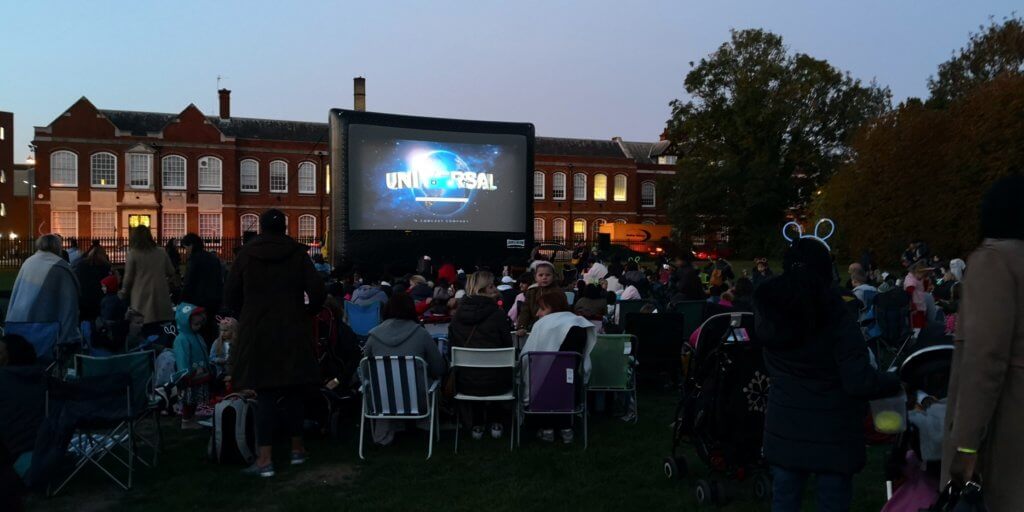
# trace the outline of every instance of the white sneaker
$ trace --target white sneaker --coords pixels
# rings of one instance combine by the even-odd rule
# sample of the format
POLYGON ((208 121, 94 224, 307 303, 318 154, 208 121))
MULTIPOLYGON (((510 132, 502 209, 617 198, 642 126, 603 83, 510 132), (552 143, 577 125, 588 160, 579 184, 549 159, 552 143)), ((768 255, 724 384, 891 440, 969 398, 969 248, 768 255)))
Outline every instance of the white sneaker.
POLYGON ((554 442, 554 429, 539 429, 537 432, 537 438, 545 442, 554 442))
POLYGON ((560 434, 563 444, 571 444, 574 439, 574 431, 570 428, 560 430, 560 434))
POLYGON ((472 439, 478 441, 482 439, 484 434, 484 428, 481 426, 473 426, 471 433, 472 439))
POLYGON ((503 427, 500 423, 495 423, 491 425, 490 432, 492 439, 501 439, 503 435, 503 427))

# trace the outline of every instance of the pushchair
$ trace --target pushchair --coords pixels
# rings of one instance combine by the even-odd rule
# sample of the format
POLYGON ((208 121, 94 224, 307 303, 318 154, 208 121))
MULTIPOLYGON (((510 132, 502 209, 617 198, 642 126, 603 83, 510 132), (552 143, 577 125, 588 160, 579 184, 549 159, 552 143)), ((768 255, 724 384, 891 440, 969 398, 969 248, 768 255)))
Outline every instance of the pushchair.
POLYGON ((680 401, 676 411, 672 442, 672 455, 664 460, 663 470, 668 478, 683 477, 688 470, 686 459, 678 452, 683 443, 692 444, 698 457, 710 471, 710 477, 698 480, 695 492, 699 504, 714 504, 727 501, 726 480, 740 481, 753 479, 755 495, 760 499, 769 498, 771 490, 771 480, 762 456, 762 443, 769 384, 761 349, 753 338, 753 313, 733 312, 713 315, 703 323, 695 347, 684 345, 682 360, 684 376, 680 401))
POLYGON ((343 410, 348 403, 356 403, 351 400, 354 395, 350 385, 360 358, 358 338, 348 325, 338 321, 331 309, 324 307, 314 318, 313 341, 319 376, 319 386, 317 391, 308 395, 306 406, 307 426, 323 434, 328 434, 336 438, 340 436, 344 417, 343 410))

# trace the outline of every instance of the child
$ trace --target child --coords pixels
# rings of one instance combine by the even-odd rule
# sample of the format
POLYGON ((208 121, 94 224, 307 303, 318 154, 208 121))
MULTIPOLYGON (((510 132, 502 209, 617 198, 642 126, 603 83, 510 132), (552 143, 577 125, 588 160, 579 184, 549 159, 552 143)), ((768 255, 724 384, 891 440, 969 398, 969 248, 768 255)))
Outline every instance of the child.
POLYGON ((136 310, 129 308, 126 312, 124 318, 127 325, 126 330, 125 349, 128 351, 147 344, 147 339, 142 333, 144 322, 144 316, 136 310))
POLYGON ((175 313, 178 330, 178 334, 174 341, 173 348, 180 383, 179 387, 182 406, 182 429, 198 429, 202 427, 193 420, 196 407, 209 401, 209 392, 208 385, 212 378, 206 348, 199 333, 206 321, 206 315, 204 309, 188 303, 180 303, 175 313))
POLYGON ((219 329, 220 335, 212 344, 209 356, 210 363, 213 365, 213 369, 216 379, 220 381, 229 375, 228 359, 229 359, 230 346, 236 336, 238 327, 238 323, 235 318, 227 317, 219 320, 219 329))

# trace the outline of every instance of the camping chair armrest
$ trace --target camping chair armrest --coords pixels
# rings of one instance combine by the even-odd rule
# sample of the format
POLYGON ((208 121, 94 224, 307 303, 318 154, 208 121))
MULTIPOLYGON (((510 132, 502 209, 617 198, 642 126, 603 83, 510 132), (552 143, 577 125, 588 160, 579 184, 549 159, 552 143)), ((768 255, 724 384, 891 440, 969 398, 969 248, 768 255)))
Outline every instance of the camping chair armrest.
POLYGON ((437 391, 442 380, 443 379, 437 379, 432 382, 429 385, 427 392, 429 393, 433 393, 437 391))

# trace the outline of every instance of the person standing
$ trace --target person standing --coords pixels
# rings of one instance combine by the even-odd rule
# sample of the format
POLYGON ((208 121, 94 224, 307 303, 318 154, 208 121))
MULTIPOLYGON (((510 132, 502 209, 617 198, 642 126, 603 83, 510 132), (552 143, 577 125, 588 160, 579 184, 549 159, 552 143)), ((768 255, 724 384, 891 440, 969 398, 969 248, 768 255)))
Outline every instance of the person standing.
POLYGON ((981 208, 981 234, 984 239, 968 260, 969 272, 964 276, 962 297, 951 372, 943 451, 943 473, 955 482, 962 483, 980 476, 986 504, 991 512, 1018 511, 1024 509, 1024 465, 1024 443, 1020 442, 1019 435, 1024 429, 1024 410, 1021 406, 1024 395, 1024 208, 1020 199, 1024 194, 1024 176, 1014 176, 997 181, 983 197, 981 208))
MULTIPOLYGON (((187 264, 181 294, 181 301, 193 304, 204 309, 209 317, 213 318, 220 312, 224 289, 223 268, 218 257, 205 249, 204 240, 192 232, 182 238, 181 244, 186 250, 187 264)), ((200 333, 206 343, 212 343, 217 334, 217 326, 215 321, 207 321, 200 333)))
POLYGON ((171 286, 177 284, 178 277, 166 252, 160 249, 155 242, 149 228, 145 226, 138 226, 130 230, 129 249, 126 258, 125 274, 120 295, 129 302, 130 308, 141 313, 146 327, 145 332, 159 332, 159 324, 171 322, 175 319, 170 293, 171 286))
POLYGON ((80 319, 84 322, 93 322, 100 315, 101 305, 104 295, 101 289, 101 281, 111 275, 111 265, 105 250, 98 242, 94 242, 89 251, 72 266, 81 288, 80 309, 80 319))
POLYGON ((60 236, 53 234, 41 236, 36 242, 37 252, 26 260, 20 268, 13 287, 6 317, 7 322, 47 323, 60 322, 59 344, 80 339, 79 326, 79 284, 70 266, 60 255, 62 251, 60 236))
POLYGON ((239 321, 238 338, 229 355, 233 388, 254 390, 257 395, 256 432, 259 458, 243 473, 271 478, 275 474, 272 462, 272 443, 276 424, 286 424, 291 441, 291 465, 303 464, 308 459, 302 437, 305 391, 317 382, 318 370, 312 343, 312 318, 326 300, 326 288, 308 255, 308 247, 286 235, 285 215, 277 209, 270 209, 260 217, 261 234, 240 249, 232 266, 225 288, 224 297, 226 309, 234 313, 239 321))

